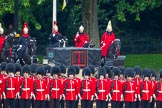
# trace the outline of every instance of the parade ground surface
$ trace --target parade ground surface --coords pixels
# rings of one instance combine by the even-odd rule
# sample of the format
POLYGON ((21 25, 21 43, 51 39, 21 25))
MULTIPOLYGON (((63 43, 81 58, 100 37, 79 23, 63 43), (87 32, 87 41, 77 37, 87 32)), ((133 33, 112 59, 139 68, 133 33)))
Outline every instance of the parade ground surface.
MULTIPOLYGON (((155 71, 160 71, 158 70, 162 69, 162 64, 161 66, 162 62, 162 54, 132 54, 130 55, 126 55, 125 66, 125 67, 129 67, 140 66, 143 68, 153 68, 157 70, 155 71)), ((39 56, 39 59, 42 63, 43 56, 39 56)))

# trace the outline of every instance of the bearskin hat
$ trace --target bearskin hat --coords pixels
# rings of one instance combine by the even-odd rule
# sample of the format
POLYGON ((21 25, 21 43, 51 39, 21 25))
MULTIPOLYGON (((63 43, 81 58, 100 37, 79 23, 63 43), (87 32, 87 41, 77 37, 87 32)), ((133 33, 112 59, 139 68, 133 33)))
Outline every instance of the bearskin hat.
POLYGON ((136 66, 135 65, 134 70, 135 75, 141 75, 142 71, 140 66, 136 66))
POLYGON ((45 71, 43 66, 39 66, 36 71, 38 76, 38 74, 39 74, 43 76, 44 74, 45 76, 45 71))
POLYGON ((144 68, 142 72, 143 76, 146 77, 150 77, 151 76, 151 72, 150 69, 146 68, 144 68))
POLYGON ((0 67, 1 71, 5 71, 6 69, 7 62, 6 64, 6 62, 2 62, 0 65, 0 67))
POLYGON ((153 69, 149 70, 151 71, 151 77, 156 77, 156 71, 153 69))
POLYGON ((50 73, 51 71, 51 66, 49 65, 44 65, 45 74, 46 73, 50 73))
POLYGON ((75 68, 72 66, 71 65, 68 69, 67 74, 70 75, 75 75, 75 68))
POLYGON ((101 75, 105 76, 106 75, 106 71, 105 68, 101 67, 100 67, 98 71, 98 75, 100 76, 101 75))
POLYGON ((22 68, 22 66, 18 63, 16 63, 14 64, 15 68, 15 72, 21 72, 22 68))
POLYGON ((105 66, 102 67, 105 68, 106 72, 109 76, 110 78, 111 76, 111 68, 110 67, 105 65, 105 66))
POLYGON ((37 64, 33 63, 30 65, 31 71, 31 73, 36 73, 37 67, 38 67, 37 64))
POLYGON ((88 67, 84 67, 86 68, 83 68, 82 72, 82 76, 90 76, 91 72, 91 71, 88 67))
POLYGON ((8 73, 12 72, 15 73, 15 67, 13 63, 8 63, 6 66, 6 72, 8 73))
POLYGON ((78 66, 74 66, 75 70, 75 74, 79 74, 80 70, 80 67, 78 66))
POLYGON ((53 66, 51 69, 51 75, 55 74, 59 75, 61 71, 59 66, 53 66))
POLYGON ((126 68, 125 71, 125 76, 128 77, 134 77, 134 69, 132 68, 126 68))
POLYGON ((31 70, 29 64, 28 66, 27 64, 23 66, 22 69, 22 74, 25 73, 30 73, 31 70))
POLYGON ((94 65, 89 65, 88 67, 90 70, 92 75, 93 74, 94 75, 96 71, 95 72, 95 68, 94 65))
POLYGON ((120 74, 120 70, 117 68, 113 68, 112 70, 113 76, 118 76, 120 74))
POLYGON ((66 74, 66 67, 63 63, 62 65, 61 63, 60 68, 61 73, 66 74))

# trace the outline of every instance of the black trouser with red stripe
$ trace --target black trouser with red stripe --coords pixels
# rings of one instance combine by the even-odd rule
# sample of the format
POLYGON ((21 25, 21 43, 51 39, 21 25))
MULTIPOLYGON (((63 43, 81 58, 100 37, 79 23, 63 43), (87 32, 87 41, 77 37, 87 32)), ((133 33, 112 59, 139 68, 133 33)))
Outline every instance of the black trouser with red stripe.
POLYGON ((113 101, 112 99, 111 104, 112 107, 110 108, 120 108, 120 101, 113 101))
POLYGON ((81 108, 91 108, 91 100, 82 100, 81 103, 81 108))
POLYGON ((60 103, 59 99, 51 99, 50 106, 50 108, 60 108, 60 103))
POLYGON ((162 101, 156 101, 156 108, 162 108, 162 101))
POLYGON ((141 104, 141 101, 139 101, 138 97, 134 104, 134 108, 140 108, 141 104))
POLYGON ((155 99, 153 98, 151 103, 150 104, 150 108, 154 108, 155 104, 155 99))
POLYGON ((106 101, 101 100, 97 100, 96 102, 97 108, 106 108, 106 101))
POLYGON ((75 100, 73 101, 67 100, 66 103, 66 108, 75 108, 75 100))
POLYGON ((134 108, 134 106, 135 102, 125 102, 125 108, 134 108))
POLYGON ((64 106, 65 102, 65 100, 62 98, 60 101, 60 107, 63 108, 64 108, 65 104, 64 106))
POLYGON ((142 100, 141 103, 141 108, 150 108, 150 102, 146 100, 142 100))
POLYGON ((20 99, 16 99, 15 102, 15 108, 20 108, 20 99))
POLYGON ((12 99, 6 99, 6 108, 15 108, 15 99, 11 98, 12 99))
POLYGON ((20 102, 20 108, 30 108, 30 99, 21 99, 20 102))
POLYGON ((35 101, 36 107, 37 108, 45 108, 45 100, 37 100, 35 101))

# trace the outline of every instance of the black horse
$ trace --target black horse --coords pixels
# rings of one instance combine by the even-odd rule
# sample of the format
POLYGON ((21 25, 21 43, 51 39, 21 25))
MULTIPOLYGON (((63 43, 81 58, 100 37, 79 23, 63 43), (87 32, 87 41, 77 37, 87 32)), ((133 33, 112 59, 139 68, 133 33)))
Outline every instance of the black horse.
POLYGON ((106 58, 111 59, 117 59, 119 52, 120 54, 121 44, 120 39, 115 39, 114 41, 110 46, 109 50, 108 50, 106 58))
POLYGON ((117 59, 118 56, 120 52, 121 46, 121 44, 120 39, 115 39, 114 41, 110 46, 107 53, 106 57, 102 57, 101 60, 101 66, 104 66, 107 60, 110 60, 117 59))
POLYGON ((8 34, 6 37, 5 42, 3 47, 1 56, 2 60, 2 61, 7 62, 11 62, 12 61, 11 52, 12 47, 14 38, 16 34, 16 32, 15 32, 8 34))
POLYGON ((15 54, 15 60, 13 60, 17 63, 18 63, 22 64, 20 65, 31 64, 31 60, 32 56, 35 56, 36 55, 37 43, 35 38, 34 38, 30 39, 30 41, 29 45, 25 50, 25 52, 22 59, 21 60, 19 59, 18 58, 19 53, 18 55, 19 51, 20 49, 21 51, 21 47, 19 47, 21 46, 17 47, 15 54))

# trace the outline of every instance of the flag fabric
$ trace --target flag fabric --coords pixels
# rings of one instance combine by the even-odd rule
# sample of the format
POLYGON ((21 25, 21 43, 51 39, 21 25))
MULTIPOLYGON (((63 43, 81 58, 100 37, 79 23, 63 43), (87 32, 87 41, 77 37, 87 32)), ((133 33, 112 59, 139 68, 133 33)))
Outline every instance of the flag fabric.
POLYGON ((65 8, 67 4, 67 0, 63 0, 62 10, 64 10, 64 8, 65 8))

